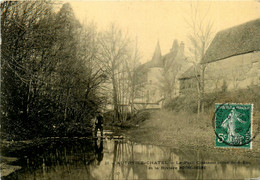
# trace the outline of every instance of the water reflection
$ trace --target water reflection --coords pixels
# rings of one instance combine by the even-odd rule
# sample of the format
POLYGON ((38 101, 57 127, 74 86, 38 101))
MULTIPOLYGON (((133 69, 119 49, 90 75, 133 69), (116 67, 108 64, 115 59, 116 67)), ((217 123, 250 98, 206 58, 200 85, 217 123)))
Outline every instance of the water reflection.
POLYGON ((251 162, 248 164, 235 163, 231 164, 230 161, 238 161, 236 157, 215 152, 209 152, 197 150, 195 151, 190 150, 139 144, 130 141, 117 139, 108 139, 61 139, 53 141, 42 147, 37 147, 15 154, 21 158, 18 164, 23 167, 21 171, 15 173, 4 179, 41 179, 100 179, 188 179, 237 179, 253 177, 258 177, 260 173, 259 159, 250 159, 245 157, 239 161, 251 162), (214 164, 215 161, 223 163, 218 164, 214 164), (200 164, 207 161, 210 164, 200 164), (204 166, 206 168, 193 168, 204 166))
POLYGON ((97 139, 93 142, 95 142, 95 152, 96 160, 99 162, 96 164, 100 165, 100 163, 103 159, 103 140, 100 140, 99 143, 99 147, 98 144, 98 140, 97 139))

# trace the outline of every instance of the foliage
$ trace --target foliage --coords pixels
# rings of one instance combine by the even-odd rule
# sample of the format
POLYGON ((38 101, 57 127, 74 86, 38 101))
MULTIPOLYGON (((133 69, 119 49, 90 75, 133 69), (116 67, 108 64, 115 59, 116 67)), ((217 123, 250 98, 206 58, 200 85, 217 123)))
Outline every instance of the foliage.
MULTIPOLYGON (((204 102, 205 106, 205 110, 206 112, 210 112, 214 111, 215 105, 215 103, 252 103, 254 104, 254 108, 255 112, 260 110, 259 98, 259 87, 249 87, 246 89, 242 89, 235 91, 226 91, 225 87, 222 92, 218 92, 210 93, 205 94, 204 102)), ((196 113, 197 109, 197 102, 195 97, 192 97, 195 95, 190 95, 186 96, 181 96, 173 99, 166 102, 164 107, 167 109, 177 112, 183 111, 196 113)))
POLYGON ((192 97, 183 97, 179 96, 177 97, 167 101, 164 106, 165 109, 171 110, 176 112, 180 112, 185 111, 195 113, 197 110, 197 102, 195 97, 191 98, 192 97))
POLYGON ((139 110, 133 117, 133 121, 135 121, 135 124, 138 124, 150 118, 151 117, 151 113, 156 110, 142 109, 144 110, 139 110))
POLYGON ((54 13, 53 8, 53 4, 47 1, 18 1, 12 2, 6 1, 1 4, 1 8, 2 12, 1 17, 2 35, 1 82, 2 87, 1 96, 1 134, 12 139, 22 139, 46 136, 60 135, 62 131, 57 131, 55 127, 61 127, 66 131, 74 132, 70 128, 79 129, 74 125, 78 123, 82 125, 90 124, 90 119, 95 113, 102 101, 98 93, 99 86, 105 78, 102 73, 95 67, 95 29, 91 26, 84 27, 77 21, 69 4, 63 4, 59 12, 54 13))
POLYGON ((249 87, 246 89, 241 89, 233 91, 224 91, 216 93, 208 94, 206 94, 205 99, 205 109, 209 111, 213 111, 211 110, 215 108, 215 103, 253 103, 254 105, 254 111, 258 111, 259 113, 260 108, 260 104, 259 100, 260 96, 259 91, 260 91, 259 87, 249 87))

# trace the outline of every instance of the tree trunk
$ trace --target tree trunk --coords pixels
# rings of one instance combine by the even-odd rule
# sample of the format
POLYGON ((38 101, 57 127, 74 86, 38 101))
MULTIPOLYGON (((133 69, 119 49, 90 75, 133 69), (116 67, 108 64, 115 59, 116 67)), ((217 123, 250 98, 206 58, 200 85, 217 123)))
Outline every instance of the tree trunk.
POLYGON ((113 71, 112 77, 113 93, 113 98, 114 112, 114 116, 113 123, 115 119, 117 122, 119 119, 119 115, 118 100, 118 96, 116 82, 114 73, 113 71))
POLYGON ((32 82, 31 78, 29 83, 28 90, 27 98, 26 107, 26 113, 28 116, 29 112, 29 108, 31 97, 31 86, 32 82))
POLYGON ((204 96, 205 82, 204 77, 205 73, 205 69, 206 67, 203 63, 202 67, 201 78, 201 112, 204 113, 204 108, 205 104, 204 99, 205 97, 204 96))
POLYGON ((70 87, 67 91, 67 95, 65 104, 64 117, 64 123, 66 121, 67 117, 67 110, 69 97, 70 91, 70 87))
POLYGON ((200 83, 198 80, 197 85, 198 98, 197 107, 197 114, 199 115, 201 111, 200 107, 201 109, 201 94, 200 87, 200 83))

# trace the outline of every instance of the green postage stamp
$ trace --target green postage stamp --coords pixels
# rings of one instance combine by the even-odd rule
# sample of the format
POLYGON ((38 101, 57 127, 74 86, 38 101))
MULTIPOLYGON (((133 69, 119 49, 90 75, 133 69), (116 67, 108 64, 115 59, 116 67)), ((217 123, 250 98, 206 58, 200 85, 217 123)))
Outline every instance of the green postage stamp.
POLYGON ((253 108, 253 104, 216 104, 215 121, 215 127, 216 137, 215 139, 216 147, 223 147, 252 148, 252 120, 253 108))

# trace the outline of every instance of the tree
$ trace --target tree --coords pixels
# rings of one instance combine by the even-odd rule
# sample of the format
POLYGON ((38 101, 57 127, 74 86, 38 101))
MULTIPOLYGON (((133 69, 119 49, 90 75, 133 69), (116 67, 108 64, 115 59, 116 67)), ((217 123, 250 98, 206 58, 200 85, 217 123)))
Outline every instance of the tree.
POLYGON ((39 136, 66 135, 68 129, 79 123, 85 126, 90 120, 102 102, 98 94, 99 85, 105 78, 101 72, 94 64, 97 51, 96 32, 95 28, 89 25, 83 28, 81 24, 77 21, 69 4, 63 4, 59 12, 55 14, 52 10, 53 4, 45 1, 18 1, 16 2, 5 2, 1 4, 2 14, 1 22, 2 28, 2 50, 1 83, 2 87, 1 96, 2 122, 1 120, 2 132, 10 134, 14 138, 30 138, 39 136))
POLYGON ((114 108, 114 120, 119 121, 124 120, 126 116, 122 117, 121 115, 125 113, 125 109, 130 103, 132 108, 135 90, 135 71, 139 57, 139 53, 136 47, 132 48, 130 39, 127 34, 122 31, 115 24, 111 24, 108 29, 104 32, 100 34, 99 39, 99 43, 100 49, 98 58, 100 63, 100 65, 107 76, 109 81, 107 86, 111 86, 112 103, 114 108))
POLYGON ((104 105, 106 100, 106 96, 102 93, 102 88, 103 83, 107 81, 107 77, 105 72, 102 66, 101 67, 97 58, 98 54, 98 34, 96 28, 96 27, 92 22, 91 24, 85 25, 82 30, 79 40, 80 47, 77 49, 80 49, 79 54, 78 54, 80 58, 84 63, 84 67, 86 67, 86 74, 84 75, 86 80, 84 84, 85 90, 85 99, 87 100, 84 105, 84 107, 88 107, 89 113, 94 114, 97 110, 104 109, 104 105), (92 107, 86 105, 88 104, 92 104, 92 107))
POLYGON ((197 103, 198 115, 200 112, 204 112, 204 90, 205 84, 204 77, 206 66, 206 64, 201 64, 201 60, 204 56, 208 47, 209 46, 212 39, 213 31, 213 22, 210 20, 206 19, 208 12, 207 12, 203 15, 200 14, 199 3, 193 3, 195 4, 191 4, 191 14, 189 18, 190 20, 186 21, 190 29, 190 34, 188 35, 188 39, 190 43, 190 47, 189 48, 191 59, 193 60, 192 62, 197 69, 195 70, 200 72, 199 77, 197 74, 196 78, 197 82, 198 104, 197 103))
POLYGON ((138 49, 137 38, 136 36, 135 44, 132 51, 131 55, 128 60, 129 61, 125 60, 125 64, 127 72, 127 75, 129 83, 128 85, 129 87, 129 101, 131 114, 133 115, 134 109, 134 99, 135 99, 138 87, 138 79, 137 68, 139 65, 140 64, 139 61, 141 57, 141 55, 138 49))
POLYGON ((118 76, 121 70, 121 66, 124 60, 124 59, 128 57, 128 36, 124 35, 122 31, 113 24, 111 24, 107 31, 104 32, 100 34, 99 41, 100 48, 99 57, 101 63, 103 68, 105 69, 107 75, 111 81, 112 85, 112 98, 114 109, 114 117, 115 121, 120 120, 119 107, 119 94, 118 90, 119 86, 118 79, 119 81, 118 76))
POLYGON ((10 134, 17 132, 21 132, 23 134, 30 130, 35 130, 39 124, 36 118, 32 118, 33 114, 37 116, 38 113, 31 113, 38 98, 39 92, 43 84, 41 80, 43 77, 42 75, 44 70, 48 67, 45 63, 45 54, 48 50, 47 45, 52 45, 50 40, 53 36, 44 32, 52 32, 51 28, 45 25, 47 20, 50 24, 53 22, 51 16, 51 7, 49 3, 37 1, 33 2, 26 1, 22 2, 16 2, 5 2, 1 4, 2 14, 1 22, 2 30, 2 63, 1 72, 2 88, 1 95, 3 119, 2 123, 3 129, 10 130, 10 134), (41 37, 44 41, 40 42, 41 37))

